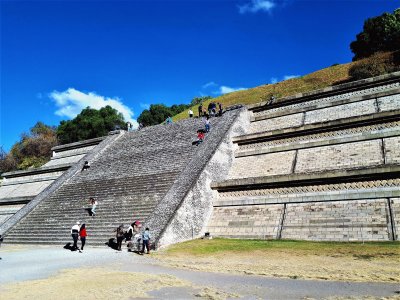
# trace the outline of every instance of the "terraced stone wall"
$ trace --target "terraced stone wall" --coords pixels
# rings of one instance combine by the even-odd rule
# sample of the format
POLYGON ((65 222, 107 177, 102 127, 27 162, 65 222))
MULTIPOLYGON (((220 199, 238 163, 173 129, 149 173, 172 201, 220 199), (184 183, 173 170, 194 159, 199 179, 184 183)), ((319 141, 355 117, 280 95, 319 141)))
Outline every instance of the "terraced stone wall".
POLYGON ((226 180, 212 182, 212 186, 217 192, 213 202, 214 210, 207 229, 212 235, 237 238, 256 238, 357 241, 366 240, 398 240, 400 217, 399 207, 400 185, 400 72, 389 75, 286 98, 272 105, 258 104, 250 107, 252 121, 247 134, 234 137, 233 141, 238 145, 234 161, 226 180))

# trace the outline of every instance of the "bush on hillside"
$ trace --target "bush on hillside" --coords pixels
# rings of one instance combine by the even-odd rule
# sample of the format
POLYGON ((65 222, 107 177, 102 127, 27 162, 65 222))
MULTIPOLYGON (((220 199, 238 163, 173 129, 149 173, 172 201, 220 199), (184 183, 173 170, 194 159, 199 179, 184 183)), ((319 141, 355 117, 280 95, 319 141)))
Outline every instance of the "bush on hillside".
POLYGON ((387 53, 379 52, 373 55, 368 58, 358 61, 351 66, 349 70, 349 74, 353 80, 358 80, 381 75, 397 71, 400 71, 400 51, 392 53, 387 53))
POLYGON ((368 57, 375 53, 380 52, 395 51, 400 49, 400 9, 396 9, 393 13, 385 13, 380 16, 368 19, 364 22, 363 31, 356 36, 356 41, 353 41, 350 45, 351 50, 355 55, 353 61, 368 57))

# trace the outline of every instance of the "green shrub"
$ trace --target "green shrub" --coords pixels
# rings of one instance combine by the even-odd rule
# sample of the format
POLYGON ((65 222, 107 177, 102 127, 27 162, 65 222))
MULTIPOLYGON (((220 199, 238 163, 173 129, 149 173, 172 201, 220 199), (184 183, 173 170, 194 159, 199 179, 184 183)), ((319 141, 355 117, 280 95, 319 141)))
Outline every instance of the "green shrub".
POLYGON ((380 52, 376 53, 369 57, 361 60, 355 63, 350 67, 349 72, 350 77, 354 80, 358 80, 381 75, 397 71, 400 71, 400 51, 395 52, 385 52, 387 53, 380 52))

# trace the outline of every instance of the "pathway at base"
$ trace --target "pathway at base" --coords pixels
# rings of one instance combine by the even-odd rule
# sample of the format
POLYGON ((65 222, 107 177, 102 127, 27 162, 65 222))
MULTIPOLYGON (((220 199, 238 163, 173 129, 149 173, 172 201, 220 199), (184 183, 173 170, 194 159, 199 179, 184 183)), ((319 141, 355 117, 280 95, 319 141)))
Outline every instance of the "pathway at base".
POLYGON ((155 260, 148 256, 142 256, 132 253, 124 252, 117 252, 108 248, 87 248, 83 253, 67 251, 61 247, 53 246, 15 246, 5 245, 1 250, 0 255, 2 259, 0 263, 0 285, 1 289, 12 283, 30 280, 50 278, 63 269, 77 268, 112 267, 114 270, 152 274, 169 274, 179 279, 192 282, 192 286, 178 287, 166 287, 148 292, 149 296, 158 299, 198 299, 201 295, 200 290, 205 287, 219 291, 228 295, 235 295, 245 299, 302 299, 309 298, 320 299, 332 297, 363 297, 367 296, 378 297, 399 296, 400 286, 396 284, 341 282, 283 279, 271 278, 249 275, 235 275, 184 270, 159 266, 155 260))

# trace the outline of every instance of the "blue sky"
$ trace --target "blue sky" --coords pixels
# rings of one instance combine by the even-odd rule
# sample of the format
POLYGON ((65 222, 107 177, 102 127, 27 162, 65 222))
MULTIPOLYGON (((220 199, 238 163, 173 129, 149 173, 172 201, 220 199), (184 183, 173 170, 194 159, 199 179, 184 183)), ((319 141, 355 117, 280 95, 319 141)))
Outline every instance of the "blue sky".
POLYGON ((200 0, 176 1, 1 1, 1 96, 0 145, 7 151, 20 137, 21 133, 26 132, 39 120, 49 125, 58 125, 60 121, 73 118, 83 107, 90 106, 96 108, 109 104, 121 111, 127 119, 134 121, 149 104, 156 103, 172 104, 187 103, 194 97, 202 95, 214 96, 240 89, 283 80, 292 76, 304 75, 336 63, 345 63, 351 61, 352 55, 349 44, 361 30, 365 19, 399 8, 400 1, 324 1, 268 0, 204 1, 200 0))

